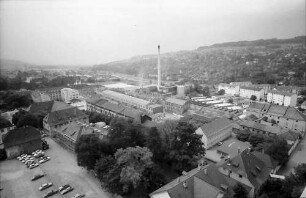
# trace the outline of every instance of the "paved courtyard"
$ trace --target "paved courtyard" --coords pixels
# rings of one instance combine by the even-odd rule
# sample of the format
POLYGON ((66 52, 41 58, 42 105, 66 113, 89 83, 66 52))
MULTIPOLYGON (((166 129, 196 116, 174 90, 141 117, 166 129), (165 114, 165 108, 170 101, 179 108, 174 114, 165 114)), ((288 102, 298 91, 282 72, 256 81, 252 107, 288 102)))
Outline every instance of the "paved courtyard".
POLYGON ((22 198, 40 198, 44 196, 42 195, 52 189, 55 189, 64 184, 69 184, 75 189, 63 196, 59 194, 53 195, 52 198, 65 197, 73 197, 76 193, 85 194, 87 198, 111 198, 112 196, 104 191, 100 186, 100 184, 98 180, 84 169, 78 166, 76 162, 75 155, 71 152, 65 149, 51 139, 50 138, 46 138, 51 148, 45 152, 47 156, 51 156, 51 160, 33 169, 29 169, 21 162, 15 159, 7 160, 0 162, 0 178, 1 186, 3 189, 0 193, 0 198, 11 198, 15 197, 22 198), (53 186, 41 192, 37 189, 40 185, 47 182, 52 182, 53 186), (35 181, 30 181, 31 177, 40 172, 44 172, 47 176, 35 181))

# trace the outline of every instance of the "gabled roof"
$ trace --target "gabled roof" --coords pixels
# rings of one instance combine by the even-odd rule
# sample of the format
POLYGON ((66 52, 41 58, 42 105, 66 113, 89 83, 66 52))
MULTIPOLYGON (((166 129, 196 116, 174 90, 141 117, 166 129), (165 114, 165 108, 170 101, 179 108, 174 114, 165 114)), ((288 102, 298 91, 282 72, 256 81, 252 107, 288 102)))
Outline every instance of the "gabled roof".
POLYGON ((10 121, 6 119, 1 116, 0 117, 0 129, 11 127, 13 126, 10 121))
POLYGON ((28 127, 16 128, 14 129, 9 131, 3 138, 3 143, 5 148, 21 144, 35 140, 39 140, 41 139, 41 135, 39 130, 31 126, 26 126, 28 127))
POLYGON ((297 120, 304 121, 306 121, 306 115, 296 109, 292 107, 288 107, 286 113, 284 115, 285 118, 297 120))
POLYGON ((252 102, 249 106, 250 109, 256 109, 260 111, 264 108, 265 104, 263 103, 252 102))
POLYGON ((51 113, 51 111, 54 101, 48 101, 44 102, 40 102, 34 103, 30 106, 29 113, 34 114, 40 114, 47 115, 50 111, 51 113))
POLYGON ((168 98, 167 97, 166 102, 177 104, 180 105, 185 105, 187 101, 185 100, 178 99, 176 98, 170 98, 172 97, 168 98))
POLYGON ((209 123, 205 124, 204 125, 200 127, 202 131, 206 136, 208 138, 212 136, 216 133, 217 133, 221 130, 233 124, 230 120, 225 117, 221 117, 209 123))
POLYGON ((288 130, 288 131, 280 135, 280 137, 284 138, 286 140, 295 141, 299 138, 299 134, 290 130, 288 130))
POLYGON ((258 189, 263 182, 268 178, 270 173, 272 169, 272 165, 270 164, 265 164, 265 162, 257 157, 247 149, 247 150, 242 151, 240 155, 238 155, 229 161, 226 161, 220 166, 224 169, 230 170, 235 173, 241 175, 249 180, 256 189, 258 189))
POLYGON ((56 125, 62 123, 64 123, 71 120, 75 118, 87 118, 88 116, 80 110, 75 107, 67 109, 64 109, 56 111, 50 113, 45 117, 50 125, 56 125))
POLYGON ((82 135, 89 134, 93 134, 94 132, 94 128, 90 127, 90 126, 80 122, 72 122, 62 127, 57 131, 63 134, 63 135, 69 138, 73 141, 76 142, 78 138, 82 135))
MULTIPOLYGON (((218 167, 214 164, 210 164, 200 169, 197 168, 190 171, 185 175, 183 175, 150 194, 150 196, 155 195, 161 194, 167 192, 170 198, 194 198, 203 197, 203 193, 205 192, 205 198, 216 198, 221 197, 226 194, 230 196, 233 195, 233 187, 238 183, 234 179, 230 178, 223 174, 219 172, 218 167)), ((242 184, 248 192, 252 189, 251 188, 242 184)))

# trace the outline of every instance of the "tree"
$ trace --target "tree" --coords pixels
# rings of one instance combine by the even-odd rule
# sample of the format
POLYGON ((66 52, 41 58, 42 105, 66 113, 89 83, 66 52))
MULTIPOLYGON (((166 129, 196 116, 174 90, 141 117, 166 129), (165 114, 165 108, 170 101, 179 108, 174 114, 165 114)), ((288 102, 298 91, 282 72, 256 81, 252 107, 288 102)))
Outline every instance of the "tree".
POLYGON ((25 126, 32 126, 36 128, 40 128, 40 130, 43 126, 42 125, 42 120, 39 119, 41 118, 37 116, 29 113, 29 112, 22 110, 21 110, 17 112, 13 115, 12 121, 14 125, 18 128, 25 126))
POLYGON ((248 130, 241 130, 243 131, 238 131, 236 136, 238 140, 243 141, 243 142, 248 141, 249 138, 251 134, 250 133, 248 130))
POLYGON ((146 139, 146 147, 148 147, 151 151, 153 154, 153 160, 156 161, 160 162, 163 160, 164 154, 163 141, 156 127, 152 127, 149 131, 147 136, 146 139))
POLYGON ((75 147, 75 151, 77 156, 77 161, 78 165, 84 167, 88 170, 93 170, 95 167, 96 161, 100 158, 101 154, 101 140, 94 134, 88 134, 84 135, 80 135, 82 136, 77 140, 75 147))
POLYGON ((119 167, 123 167, 121 168, 120 177, 120 182, 123 186, 123 192, 127 193, 128 192, 129 192, 132 186, 134 189, 138 187, 143 178, 143 173, 145 170, 153 165, 152 159, 153 155, 151 151, 147 148, 146 147, 142 147, 136 146, 138 147, 129 147, 125 149, 118 149, 114 156, 115 156, 116 162, 119 167))
POLYGON ((251 95, 250 99, 254 101, 258 98, 254 95, 251 95))
POLYGON ((97 175, 98 178, 103 182, 107 182, 107 178, 106 176, 114 167, 116 163, 116 162, 115 158, 109 155, 107 156, 102 154, 100 157, 100 159, 96 162, 95 167, 95 171, 97 175))
POLYGON ((259 134, 251 134, 249 137, 248 142, 250 142, 250 144, 254 147, 256 147, 259 143, 263 143, 264 142, 264 138, 263 135, 259 134))
POLYGON ((201 135, 195 134, 195 128, 192 124, 180 121, 174 131, 171 135, 170 138, 171 145, 169 149, 168 157, 167 157, 169 161, 172 165, 174 169, 180 172, 184 170, 187 171, 193 168, 197 165, 197 161, 205 154, 205 150, 203 147, 203 143, 201 140, 201 135))
POLYGON ((205 96, 209 97, 210 95, 210 90, 208 86, 206 86, 204 87, 202 93, 203 91, 203 96, 205 96))
POLYGON ((227 102, 229 103, 233 103, 233 99, 231 98, 229 98, 227 102))
POLYGON ((282 139, 276 138, 274 142, 271 145, 266 151, 266 154, 270 155, 272 158, 278 162, 283 165, 286 164, 289 159, 288 153, 289 149, 286 140, 282 139))
POLYGON ((234 187, 233 189, 234 193, 233 198, 247 198, 248 196, 247 197, 247 192, 245 188, 239 183, 237 183, 234 187))
POLYGON ((217 93, 219 95, 224 95, 225 94, 225 90, 224 89, 220 89, 217 93))

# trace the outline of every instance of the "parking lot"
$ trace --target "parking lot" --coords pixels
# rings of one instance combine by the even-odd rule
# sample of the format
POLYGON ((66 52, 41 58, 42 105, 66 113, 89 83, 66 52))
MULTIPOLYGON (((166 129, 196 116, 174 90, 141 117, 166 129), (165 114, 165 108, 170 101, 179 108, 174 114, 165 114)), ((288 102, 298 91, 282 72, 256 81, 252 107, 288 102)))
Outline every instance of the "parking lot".
POLYGON ((51 157, 51 160, 44 163, 33 169, 28 169, 23 163, 16 159, 7 160, 0 162, 0 179, 2 191, 0 191, 0 198, 11 198, 15 197, 22 198, 41 198, 44 194, 53 189, 57 189, 60 185, 69 184, 75 189, 63 196, 59 193, 50 197, 54 198, 65 197, 69 198, 78 193, 81 194, 85 194, 85 197, 94 198, 98 197, 105 198, 110 198, 111 196, 102 189, 98 180, 84 169, 78 166, 76 162, 75 155, 71 152, 65 149, 51 139, 50 138, 46 138, 51 148, 44 152, 46 155, 51 157), (52 182, 53 186, 40 192, 38 189, 42 184, 48 182, 52 182), (31 178, 37 173, 45 173, 45 176, 35 181, 31 181, 31 178))

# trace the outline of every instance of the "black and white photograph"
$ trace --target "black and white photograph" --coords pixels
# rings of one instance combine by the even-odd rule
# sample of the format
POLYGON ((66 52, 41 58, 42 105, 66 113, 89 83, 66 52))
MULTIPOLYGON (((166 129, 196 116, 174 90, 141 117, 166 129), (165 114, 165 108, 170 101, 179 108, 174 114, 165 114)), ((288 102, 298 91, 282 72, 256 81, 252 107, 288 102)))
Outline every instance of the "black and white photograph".
POLYGON ((255 198, 306 198, 306 0, 0 0, 0 198, 255 198))

